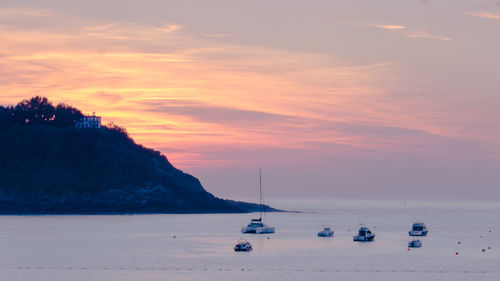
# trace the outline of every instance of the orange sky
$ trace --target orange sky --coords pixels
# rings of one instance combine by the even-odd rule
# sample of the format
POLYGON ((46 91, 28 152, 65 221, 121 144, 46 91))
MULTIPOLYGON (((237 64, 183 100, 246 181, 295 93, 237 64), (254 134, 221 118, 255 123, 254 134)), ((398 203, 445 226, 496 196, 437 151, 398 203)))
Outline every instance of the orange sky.
MULTIPOLYGON (((336 27, 339 32, 325 33, 322 26, 309 26, 308 32, 325 34, 313 38, 300 28, 314 23, 312 14, 296 27, 276 27, 274 35, 283 34, 285 43, 291 28, 309 41, 307 46, 277 46, 269 34, 249 34, 243 39, 246 26, 240 26, 242 34, 234 34, 235 30, 221 30, 219 25, 210 33, 199 31, 203 19, 193 19, 191 14, 147 20, 112 17, 112 2, 97 16, 87 11, 76 12, 57 1, 46 7, 37 7, 30 4, 11 5, 0 10, 0 104, 11 104, 35 95, 46 96, 56 103, 63 102, 102 116, 104 122, 114 122, 126 127, 137 142, 162 151, 178 167, 204 175, 218 167, 218 178, 206 177, 210 184, 221 185, 224 169, 268 167, 279 171, 301 167, 320 168, 327 163, 334 166, 348 159, 366 162, 394 159, 393 166, 410 158, 429 162, 445 158, 451 162, 483 159, 499 164, 498 98, 494 95, 497 83, 490 79, 492 69, 499 70, 482 55, 474 60, 456 61, 460 56, 474 51, 475 35, 444 29, 437 22, 416 23, 399 16, 380 14, 378 18, 325 18, 323 23, 336 27), (341 36, 346 30, 356 34, 358 42, 350 49, 342 47, 352 34, 341 36), (464 77, 470 77, 473 82, 466 82, 464 77), (474 69, 485 72, 479 76, 474 69), (324 45, 333 44, 330 51, 324 45), (462 69, 471 68, 471 74, 462 69)), ((454 19, 461 25, 464 21, 483 20, 474 24, 478 28, 498 28, 495 13, 464 5, 454 19)), ((231 195, 226 186, 217 192, 231 195)), ((498 59, 498 53, 488 54, 498 59)))

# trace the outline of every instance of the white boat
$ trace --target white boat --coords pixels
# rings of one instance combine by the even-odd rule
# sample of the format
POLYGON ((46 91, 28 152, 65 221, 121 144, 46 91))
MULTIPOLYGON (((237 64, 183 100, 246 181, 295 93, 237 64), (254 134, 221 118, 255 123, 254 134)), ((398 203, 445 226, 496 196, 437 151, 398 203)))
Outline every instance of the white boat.
POLYGON ((250 223, 246 226, 241 229, 241 232, 244 233, 267 234, 266 233, 270 234, 275 232, 275 228, 267 225, 262 222, 262 217, 261 217, 257 219, 251 219, 250 223))
POLYGON ((354 236, 353 237, 353 241, 366 242, 370 242, 374 240, 375 236, 375 234, 371 232, 371 231, 369 228, 365 227, 361 227, 358 232, 358 235, 354 236))
POLYGON ((260 193, 260 217, 257 219, 251 219, 250 223, 246 226, 241 228, 241 232, 244 233, 267 234, 275 233, 275 228, 271 226, 266 225, 264 221, 263 220, 263 213, 265 213, 264 208, 262 196, 262 184, 261 171, 259 168, 259 183, 260 189, 259 187, 260 193))
POLYGON ((413 240, 409 242, 408 245, 409 248, 420 248, 422 246, 422 242, 419 240, 413 240))
POLYGON ((422 222, 416 222, 418 223, 413 223, 412 228, 409 232, 409 235, 412 236, 426 236, 428 232, 428 231, 424 223, 422 222))
POLYGON ((318 232, 317 236, 320 237, 332 237, 334 235, 334 231, 329 227, 324 227, 324 229, 322 231, 318 232))
POLYGON ((244 240, 240 240, 235 246, 234 249, 234 251, 241 252, 247 252, 252 251, 252 246, 248 241, 244 240))

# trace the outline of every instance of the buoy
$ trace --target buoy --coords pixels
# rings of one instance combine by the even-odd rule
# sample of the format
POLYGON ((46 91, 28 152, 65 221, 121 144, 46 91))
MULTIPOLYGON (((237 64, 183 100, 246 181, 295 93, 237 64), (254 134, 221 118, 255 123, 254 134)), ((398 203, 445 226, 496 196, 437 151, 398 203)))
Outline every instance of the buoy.
POLYGON ((174 234, 172 238, 176 238, 176 236, 174 234))
POLYGON ((410 248, 408 248, 408 251, 410 251, 410 248))
POLYGON ((491 250, 491 246, 490 247, 489 245, 488 250, 491 250))
POLYGON ((456 252, 455 255, 458 255, 459 253, 460 252, 456 252))
POLYGON ((483 248, 482 251, 483 252, 487 251, 483 248))
POLYGON ((482 234, 481 236, 480 234, 480 238, 483 238, 482 234))
POLYGON ((271 237, 267 237, 268 241, 270 238, 271 237))

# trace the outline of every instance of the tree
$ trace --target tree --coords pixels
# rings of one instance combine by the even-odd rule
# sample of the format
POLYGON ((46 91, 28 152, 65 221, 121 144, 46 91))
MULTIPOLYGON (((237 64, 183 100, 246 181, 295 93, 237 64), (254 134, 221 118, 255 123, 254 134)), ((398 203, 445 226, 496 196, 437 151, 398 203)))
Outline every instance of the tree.
POLYGON ((7 127, 15 124, 24 125, 38 125, 60 127, 74 127, 76 121, 83 117, 82 112, 76 108, 60 102, 55 108, 50 101, 44 97, 36 96, 29 99, 23 100, 13 107, 6 107, 0 106, 0 127, 7 127))
POLYGON ((12 112, 12 107, 6 107, 0 106, 0 128, 3 128, 12 125, 14 121, 13 119, 12 112))
POLYGON ((54 125, 58 127, 67 127, 74 126, 76 121, 83 117, 83 115, 79 109, 70 106, 63 103, 61 103, 56 106, 55 112, 54 125))
POLYGON ((55 109, 50 101, 44 97, 36 96, 32 98, 24 100, 18 103, 14 108, 14 112, 13 116, 16 123, 24 123, 28 125, 33 124, 44 124, 48 123, 54 119, 55 109))
POLYGON ((129 136, 127 131, 125 127, 120 126, 112 122, 106 125, 107 128, 111 130, 111 132, 115 132, 117 135, 121 135, 126 137, 128 138, 129 136))

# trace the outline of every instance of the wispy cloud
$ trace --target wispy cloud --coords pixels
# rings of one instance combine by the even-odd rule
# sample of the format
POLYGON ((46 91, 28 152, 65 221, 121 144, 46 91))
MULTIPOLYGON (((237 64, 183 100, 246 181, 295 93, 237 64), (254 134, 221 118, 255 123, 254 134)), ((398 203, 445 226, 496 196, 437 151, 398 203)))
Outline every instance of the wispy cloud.
POLYGON ((204 34, 203 37, 210 38, 223 38, 230 37, 234 36, 232 34, 222 33, 210 33, 208 34, 204 34))
POLYGON ((165 24, 162 26, 155 29, 157 30, 164 33, 168 33, 176 31, 180 29, 181 27, 181 25, 175 24, 165 24))
POLYGON ((415 29, 417 30, 413 30, 404 33, 404 36, 411 38, 417 38, 433 39, 443 41, 448 41, 452 40, 452 38, 444 36, 440 36, 436 35, 430 33, 424 29, 415 29))
POLYGON ((370 25, 370 26, 379 28, 389 30, 399 30, 406 29, 407 27, 402 25, 398 25, 384 24, 373 24, 375 25, 370 25))
POLYGON ((409 28, 405 26, 401 25, 372 25, 372 27, 375 27, 391 31, 401 35, 405 37, 417 39, 430 39, 442 41, 451 41, 452 39, 451 37, 443 36, 436 35, 429 32, 424 28, 409 28))
POLYGON ((465 14, 472 16, 477 17, 494 20, 500 20, 500 11, 496 12, 489 12, 482 11, 478 12, 465 12, 465 14))
POLYGON ((55 14, 56 13, 49 9, 32 9, 12 8, 4 8, 0 9, 0 20, 20 19, 27 18, 46 18, 54 16, 55 14))
POLYGON ((424 28, 415 28, 400 24, 376 23, 369 23, 361 21, 357 21, 349 20, 345 21, 332 21, 336 23, 341 23, 355 25, 360 27, 369 28, 374 28, 381 29, 394 34, 410 38, 419 39, 430 39, 442 41, 450 41, 453 39, 450 37, 437 35, 431 33, 424 28))

